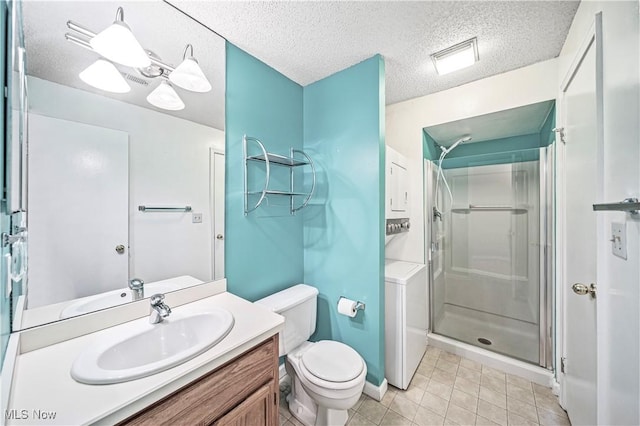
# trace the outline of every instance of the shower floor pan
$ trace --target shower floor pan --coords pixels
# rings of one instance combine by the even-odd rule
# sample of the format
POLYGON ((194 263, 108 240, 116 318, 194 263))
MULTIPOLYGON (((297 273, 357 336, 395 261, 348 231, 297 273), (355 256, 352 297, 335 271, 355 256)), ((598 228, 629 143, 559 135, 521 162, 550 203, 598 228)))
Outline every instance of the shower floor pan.
POLYGON ((531 323, 445 303, 442 312, 435 321, 433 331, 438 334, 515 358, 535 364, 539 364, 539 325, 531 323), (479 339, 485 342, 480 344, 479 339))

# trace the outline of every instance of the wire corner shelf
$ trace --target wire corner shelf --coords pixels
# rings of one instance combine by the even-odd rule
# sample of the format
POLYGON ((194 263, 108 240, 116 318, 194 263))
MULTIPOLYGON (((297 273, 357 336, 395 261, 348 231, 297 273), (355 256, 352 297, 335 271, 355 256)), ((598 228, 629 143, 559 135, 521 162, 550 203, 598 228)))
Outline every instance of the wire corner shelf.
POLYGON ((245 135, 243 137, 244 175, 244 215, 246 216, 251 212, 259 208, 268 196, 281 196, 290 197, 289 209, 291 215, 307 206, 315 191, 316 187, 316 172, 314 163, 311 159, 304 151, 291 148, 289 157, 268 152, 262 142, 257 138, 245 135), (249 191, 248 176, 249 163, 255 163, 265 164, 265 181, 261 190, 255 191, 249 191), (272 166, 279 166, 289 168, 290 180, 288 190, 278 190, 270 188, 272 166), (294 169, 307 166, 310 168, 312 179, 311 187, 308 192, 295 190, 294 169), (260 154, 252 155, 248 155, 248 142, 254 142, 260 150, 260 154), (250 197, 257 197, 256 203, 250 203, 250 197), (301 203, 298 201, 300 197, 304 197, 301 203))

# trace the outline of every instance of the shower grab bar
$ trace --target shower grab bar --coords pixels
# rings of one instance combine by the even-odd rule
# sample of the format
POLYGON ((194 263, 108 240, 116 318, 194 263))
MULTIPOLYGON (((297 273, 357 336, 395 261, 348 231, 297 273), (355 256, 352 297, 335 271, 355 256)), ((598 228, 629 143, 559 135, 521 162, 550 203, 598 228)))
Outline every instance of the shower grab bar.
POLYGON ((179 207, 157 207, 140 205, 139 207, 138 205, 138 210, 142 212, 188 212, 192 211, 192 207, 191 206, 179 207))
POLYGON ((510 206, 496 205, 475 205, 469 204, 469 209, 472 210, 516 210, 516 208, 510 206))
POLYGON ((510 211, 519 214, 525 213, 529 210, 525 207, 518 207, 499 205, 474 205, 470 204, 468 207, 464 207, 452 208, 451 211, 455 213, 469 213, 472 211, 510 211))
POLYGON ((593 211, 624 211, 628 212, 633 215, 637 215, 640 209, 640 201, 636 198, 627 198, 621 202, 613 203, 593 204, 593 211))

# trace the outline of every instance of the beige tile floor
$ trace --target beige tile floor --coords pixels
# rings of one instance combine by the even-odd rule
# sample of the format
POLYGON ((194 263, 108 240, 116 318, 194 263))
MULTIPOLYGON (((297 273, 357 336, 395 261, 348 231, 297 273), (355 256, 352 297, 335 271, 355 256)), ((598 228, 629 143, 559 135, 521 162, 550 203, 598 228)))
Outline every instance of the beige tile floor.
MULTIPOLYGON (((408 389, 403 391, 390 386, 382 401, 378 402, 364 395, 349 413, 348 426, 370 425, 393 426, 470 425, 570 425, 569 419, 550 389, 436 348, 429 346, 408 389)), ((280 426, 301 426, 289 412, 282 397, 280 409, 280 426)))

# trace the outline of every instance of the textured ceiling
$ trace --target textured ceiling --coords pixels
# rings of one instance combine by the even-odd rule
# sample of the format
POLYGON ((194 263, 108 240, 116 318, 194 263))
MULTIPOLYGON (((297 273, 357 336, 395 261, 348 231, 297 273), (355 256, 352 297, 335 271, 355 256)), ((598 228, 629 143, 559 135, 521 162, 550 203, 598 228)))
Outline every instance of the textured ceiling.
MULTIPOLYGON (((389 104, 439 91, 557 56, 563 43, 578 5, 576 1, 523 1, 351 2, 239 2, 168 0, 174 5, 241 48, 265 62, 301 85, 307 85, 379 53, 384 56, 386 64, 386 100, 389 104), (480 62, 474 66, 445 76, 437 76, 428 54, 475 36, 478 37, 480 62)), ((94 92, 224 130, 224 40, 160 0, 140 1, 123 0, 118 2, 106 1, 24 1, 25 42, 28 54, 28 74, 80 89, 94 92), (166 62, 175 65, 179 63, 185 43, 192 43, 201 65, 214 87, 211 93, 202 95, 176 89, 186 104, 185 110, 176 112, 161 111, 147 103, 145 98, 158 82, 151 79, 147 87, 131 82, 132 92, 124 95, 105 94, 79 81, 78 73, 94 61, 97 55, 64 40, 67 20, 71 19, 97 32, 111 23, 120 4, 125 8, 125 19, 145 48, 153 50, 166 62)), ((120 69, 135 75, 133 69, 120 69)))
POLYGON ((225 41, 211 31, 160 0, 152 1, 24 1, 23 6, 25 42, 27 52, 27 74, 68 86, 106 96, 219 129, 224 129, 225 51, 225 41), (72 33, 66 26, 67 21, 71 20, 96 33, 110 25, 114 20, 118 6, 123 6, 125 20, 145 49, 153 50, 165 63, 176 66, 181 62, 184 49, 188 42, 194 46, 194 54, 213 87, 212 91, 204 94, 191 92, 175 87, 186 106, 182 111, 168 111, 156 108, 146 101, 146 97, 159 83, 158 79, 146 79, 130 68, 118 66, 120 70, 147 81, 150 85, 144 86, 128 80, 132 90, 126 94, 111 94, 91 87, 80 80, 78 74, 97 59, 99 55, 65 40, 65 33, 72 33))
POLYGON ((303 86, 323 78, 379 53, 384 56, 386 64, 386 102, 390 104, 431 93, 556 57, 560 51, 578 5, 578 1, 480 1, 362 2, 356 1, 264 2, 168 0, 236 45, 303 86), (478 38, 480 60, 475 66, 444 76, 437 75, 428 55, 474 36, 478 38))

